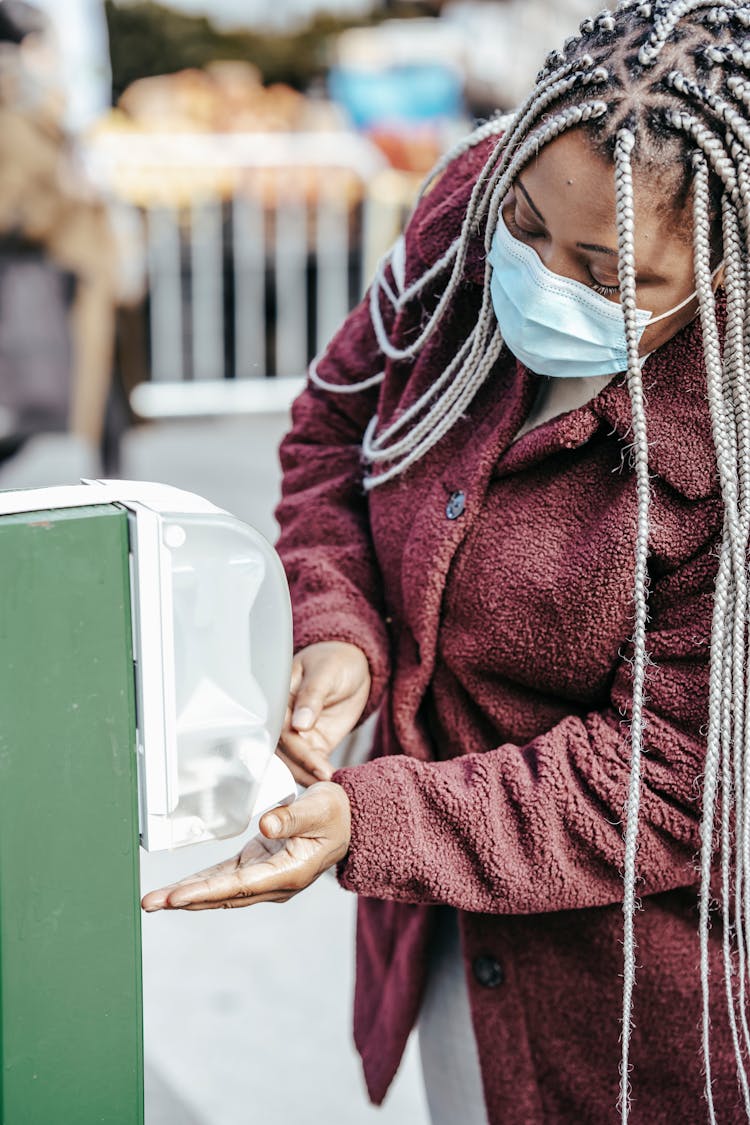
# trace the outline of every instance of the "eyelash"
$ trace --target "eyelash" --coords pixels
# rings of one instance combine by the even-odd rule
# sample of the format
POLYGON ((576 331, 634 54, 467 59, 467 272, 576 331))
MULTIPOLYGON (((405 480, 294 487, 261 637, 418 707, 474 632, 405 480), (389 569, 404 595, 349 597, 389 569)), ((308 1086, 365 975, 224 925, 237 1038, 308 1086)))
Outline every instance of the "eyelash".
MULTIPOLYGON (((506 221, 510 219, 510 224, 514 231, 523 236, 521 240, 528 239, 536 239, 544 237, 542 232, 532 232, 520 227, 516 220, 513 210, 511 209, 508 214, 506 221)), ((596 292, 604 296, 610 296, 619 293, 619 285, 608 286, 597 282, 592 279, 589 283, 589 287, 596 292)))
POLYGON ((590 284, 590 288, 604 296, 610 296, 619 293, 619 285, 615 285, 609 286, 591 281, 590 284))

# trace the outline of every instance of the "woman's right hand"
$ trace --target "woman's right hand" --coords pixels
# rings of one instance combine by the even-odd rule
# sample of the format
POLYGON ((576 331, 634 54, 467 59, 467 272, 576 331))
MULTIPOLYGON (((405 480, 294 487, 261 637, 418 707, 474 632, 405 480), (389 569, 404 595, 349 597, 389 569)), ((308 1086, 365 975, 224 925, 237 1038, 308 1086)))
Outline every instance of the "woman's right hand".
POLYGON ((371 680, 368 662, 362 650, 350 643, 332 641, 313 644, 299 651, 293 659, 289 700, 277 751, 300 784, 306 785, 329 780, 333 773, 328 759, 333 750, 355 726, 363 711, 369 695, 371 680))

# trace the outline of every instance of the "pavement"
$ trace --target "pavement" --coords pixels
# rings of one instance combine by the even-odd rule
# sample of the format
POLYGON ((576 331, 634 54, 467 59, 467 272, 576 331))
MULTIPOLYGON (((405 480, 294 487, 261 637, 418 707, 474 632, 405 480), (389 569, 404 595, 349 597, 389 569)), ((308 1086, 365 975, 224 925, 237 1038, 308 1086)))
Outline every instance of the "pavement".
MULTIPOLYGON (((143 923, 147 1125, 337 1125, 381 1122, 390 1125, 426 1125, 427 1115, 414 1042, 382 1110, 368 1104, 350 1032, 353 977, 354 897, 341 890, 332 875, 324 875, 310 889, 284 905, 264 904, 243 910, 147 916, 143 923)), ((232 853, 231 844, 198 846, 191 855, 143 855, 142 884, 149 888, 232 853)))
MULTIPOLYGON (((329 872, 285 905, 263 904, 243 910, 149 915, 143 917, 143 951, 146 1125, 428 1125, 428 1116, 414 1036, 382 1108, 369 1104, 351 1034, 354 958, 355 896, 343 891, 329 872)), ((200 493, 253 525, 272 540, 276 532, 272 514, 280 488, 275 449, 288 421, 284 415, 155 423, 130 431, 123 444, 121 476, 162 481, 200 493)), ((0 488, 76 482, 81 475, 97 475, 90 451, 67 438, 55 436, 37 439, 0 469, 0 488)), ((233 840, 165 853, 141 854, 142 890, 152 889, 235 853, 240 843, 233 840)))

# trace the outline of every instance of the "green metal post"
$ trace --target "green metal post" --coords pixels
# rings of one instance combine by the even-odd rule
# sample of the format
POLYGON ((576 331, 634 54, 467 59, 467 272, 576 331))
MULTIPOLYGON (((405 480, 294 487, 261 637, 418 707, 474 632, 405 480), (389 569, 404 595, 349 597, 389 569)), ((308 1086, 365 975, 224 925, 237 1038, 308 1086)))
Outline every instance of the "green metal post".
POLYGON ((114 506, 98 506, 0 518, 0 1060, 0 1105, 2 1125, 143 1125, 142 1022, 135 727, 126 514, 114 506))

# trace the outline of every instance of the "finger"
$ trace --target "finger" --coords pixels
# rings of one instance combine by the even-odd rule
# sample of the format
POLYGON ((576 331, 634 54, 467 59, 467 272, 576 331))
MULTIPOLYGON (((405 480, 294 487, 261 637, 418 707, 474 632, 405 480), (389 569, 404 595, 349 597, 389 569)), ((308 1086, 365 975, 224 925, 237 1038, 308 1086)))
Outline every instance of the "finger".
POLYGON ((272 839, 288 839, 292 837, 316 837, 325 832, 330 811, 328 801, 320 799, 324 786, 312 785, 306 793, 291 804, 277 807, 264 814, 260 819, 259 826, 263 834, 272 839))
POLYGON ((302 754, 319 753, 327 756, 332 748, 322 730, 317 726, 307 731, 297 731, 290 720, 289 725, 282 729, 279 740, 289 752, 293 753, 298 751, 302 754))
MULTIPOLYGON (((166 908, 179 908, 195 902, 216 902, 226 899, 249 897, 259 894, 301 889, 306 884, 319 873, 317 866, 309 857, 294 860, 284 846, 276 848, 268 847, 265 859, 257 860, 254 853, 250 862, 244 862, 245 855, 249 854, 247 848, 233 861, 220 866, 213 874, 200 873, 176 885, 166 897, 166 908)), ((286 806, 279 806, 272 814, 281 815, 286 806)), ((270 831, 263 834, 273 837, 274 833, 270 831)), ((252 840, 249 845, 255 853, 252 840)))
POLYGON ((290 725, 282 729, 278 744, 289 756, 294 758, 300 765, 312 772, 317 768, 325 769, 328 763, 328 759, 333 747, 320 729, 316 727, 308 731, 297 731, 290 725))
POLYGON ((323 751, 312 746, 304 737, 293 734, 283 733, 279 741, 280 751, 285 755, 287 760, 293 762, 309 775, 310 781, 302 781, 303 784, 312 784, 316 780, 330 780, 333 772, 326 755, 323 751))
POLYGON ((170 901, 170 897, 179 891, 181 884, 173 884, 173 885, 158 889, 148 893, 141 898, 141 906, 144 911, 149 913, 169 909, 171 905, 170 901))
POLYGON ((179 909, 193 912, 220 909, 234 909, 265 902, 281 904, 287 902, 299 892, 295 890, 290 891, 269 893, 208 903, 193 903, 179 909))
POLYGON ((312 678, 303 679, 295 697, 291 720, 292 728, 299 731, 308 731, 314 726, 324 707, 331 686, 319 675, 312 678))
POLYGON ((274 841, 257 834, 247 841, 239 855, 187 876, 164 887, 153 890, 144 895, 141 901, 142 908, 148 912, 167 908, 169 898, 183 887, 191 886, 242 869, 243 865, 248 868, 251 863, 257 865, 266 861, 284 847, 283 841, 274 841))
POLYGON ((302 660, 299 656, 295 656, 293 660, 291 672, 289 693, 290 697, 295 696, 299 689, 304 676, 304 665, 302 660))
MULTIPOLYGON (((184 877, 166 886, 147 893, 141 900, 142 908, 148 912, 165 908, 168 897, 180 887, 201 881, 205 881, 215 876, 236 870, 240 857, 236 856, 184 877)), ((269 849, 258 849, 260 858, 265 858, 269 849)))
POLYGON ((293 758, 286 754, 282 750, 276 749, 277 756, 286 764, 293 776, 295 781, 299 784, 307 787, 315 783, 318 778, 308 770, 296 762, 293 758))
POLYGON ((284 723, 284 727, 291 725, 291 717, 295 704, 297 694, 303 682, 305 672, 304 665, 301 659, 297 656, 293 660, 285 718, 284 723))
POLYGON ((141 902, 142 909, 147 912, 153 912, 165 908, 167 898, 173 887, 168 887, 162 888, 149 892, 142 897, 141 902))
POLYGON ((274 879, 278 881, 281 874, 269 863, 258 863, 231 873, 218 874, 207 879, 201 879, 178 886, 168 894, 166 901, 167 908, 180 908, 195 902, 217 902, 222 900, 249 896, 253 894, 276 889, 274 879))

